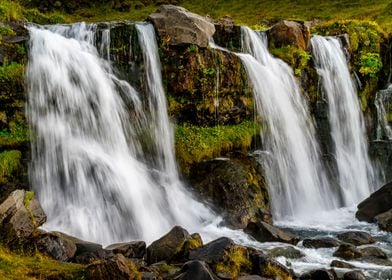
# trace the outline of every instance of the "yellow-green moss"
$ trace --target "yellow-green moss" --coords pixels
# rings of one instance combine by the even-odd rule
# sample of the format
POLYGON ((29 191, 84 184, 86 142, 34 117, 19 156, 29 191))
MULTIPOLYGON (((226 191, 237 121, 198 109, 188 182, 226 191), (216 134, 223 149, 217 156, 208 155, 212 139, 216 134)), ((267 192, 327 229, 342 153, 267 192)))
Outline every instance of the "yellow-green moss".
POLYGON ((217 263, 215 266, 215 272, 230 276, 231 279, 237 279, 241 272, 250 272, 252 265, 248 257, 247 251, 244 247, 236 246, 226 257, 228 258, 223 262, 217 263))
POLYGON ((0 183, 6 183, 11 176, 12 176, 14 172, 21 168, 21 152, 16 150, 13 150, 9 151, 5 151, 1 153, 0 154, 0 183))
POLYGON ((22 18, 22 8, 18 1, 5 0, 1 0, 0 3, 0 22, 7 21, 18 20, 22 18))
POLYGON ((293 279, 292 276, 285 271, 276 266, 271 263, 267 263, 261 273, 263 277, 269 277, 273 278, 278 277, 279 279, 286 280, 291 280, 293 279))
POLYGON ((294 46, 288 45, 290 46, 285 46, 278 48, 274 47, 270 47, 270 52, 275 56, 281 59, 287 63, 291 66, 296 76, 300 76, 302 71, 303 70, 307 67, 311 58, 311 57, 310 53, 304 50, 298 48, 294 46))
POLYGON ((142 276, 140 272, 139 272, 137 267, 135 263, 134 262, 130 262, 129 261, 128 266, 131 272, 133 277, 132 279, 137 280, 142 280, 142 276))
POLYGON ((13 120, 9 122, 8 127, 0 130, 0 146, 8 147, 12 147, 24 144, 28 142, 29 140, 29 130, 27 122, 22 115, 16 114, 13 119, 13 120))
POLYGON ((25 193, 24 200, 24 204, 25 206, 29 206, 29 205, 31 201, 34 197, 35 193, 34 195, 34 192, 30 191, 28 191, 25 193))
POLYGON ((83 265, 57 262, 39 254, 28 256, 14 253, 0 246, 0 279, 7 280, 37 279, 85 279, 85 271, 83 265))

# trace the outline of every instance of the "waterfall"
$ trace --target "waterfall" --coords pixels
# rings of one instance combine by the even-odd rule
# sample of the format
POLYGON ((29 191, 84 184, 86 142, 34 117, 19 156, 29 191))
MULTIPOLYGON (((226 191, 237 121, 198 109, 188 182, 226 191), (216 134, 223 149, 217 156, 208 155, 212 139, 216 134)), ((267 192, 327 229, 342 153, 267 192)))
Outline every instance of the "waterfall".
POLYGON ((375 103, 377 110, 377 124, 376 139, 381 140, 385 139, 388 140, 392 140, 392 128, 389 123, 388 119, 388 115, 392 110, 392 84, 390 84, 387 89, 378 91, 376 94, 375 103))
POLYGON ((369 195, 373 189, 374 177, 373 170, 368 158, 367 151, 367 143, 365 132, 364 124, 357 95, 356 89, 350 75, 345 55, 338 39, 329 37, 313 36, 311 40, 313 51, 313 56, 318 74, 321 80, 324 94, 328 102, 329 119, 331 128, 331 133, 334 145, 334 152, 337 168, 339 187, 343 201, 344 206, 354 205, 369 195))
POLYGON ((28 96, 28 113, 32 131, 32 159, 30 174, 33 189, 37 194, 48 218, 45 228, 51 230, 59 230, 83 239, 104 244, 139 239, 150 242, 165 233, 176 223, 190 230, 200 230, 216 218, 208 208, 193 199, 180 182, 175 165, 172 130, 167 113, 167 107, 161 77, 157 45, 152 25, 138 24, 136 28, 144 59, 147 101, 127 82, 117 77, 110 61, 110 26, 99 31, 95 24, 83 24, 59 25, 47 27, 30 27, 30 48, 27 72, 28 96), (152 161, 142 152, 142 143, 148 138, 154 150, 152 161), (102 32, 100 47, 95 44, 98 32, 102 32))
POLYGON ((334 195, 329 190, 329 186, 324 172, 320 162, 318 147, 315 136, 315 132, 306 103, 301 93, 290 67, 282 61, 271 56, 267 49, 266 38, 265 34, 256 32, 246 27, 242 27, 242 37, 243 51, 248 54, 238 54, 244 64, 253 88, 257 111, 261 118, 266 124, 266 130, 262 131, 264 147, 268 155, 268 159, 263 161, 266 173, 267 183, 272 200, 273 215, 275 220, 309 217, 309 214, 335 207, 334 195))

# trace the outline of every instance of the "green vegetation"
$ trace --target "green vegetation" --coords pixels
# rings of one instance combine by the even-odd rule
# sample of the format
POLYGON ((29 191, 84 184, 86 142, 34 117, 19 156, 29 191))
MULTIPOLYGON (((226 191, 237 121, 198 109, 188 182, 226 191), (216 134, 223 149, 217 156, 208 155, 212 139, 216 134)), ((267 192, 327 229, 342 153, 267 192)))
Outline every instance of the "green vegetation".
POLYGON ((9 178, 13 175, 13 173, 19 169, 21 165, 20 160, 21 162, 21 152, 16 150, 12 150, 10 151, 5 151, 0 153, 0 184, 3 183, 7 182, 9 178))
POLYGON ((34 197, 34 195, 35 195, 33 191, 28 191, 25 193, 24 200, 24 204, 25 206, 29 206, 29 205, 31 201, 34 197))
POLYGON ((190 167, 193 163, 201 162, 203 160, 219 156, 223 153, 235 149, 242 150, 246 150, 251 146, 253 137, 259 134, 260 128, 256 123, 250 121, 246 121, 237 125, 230 125, 210 127, 204 127, 189 125, 186 124, 177 126, 175 136, 177 157, 184 172, 187 172, 190 167))
POLYGON ((271 54, 277 57, 278 57, 290 65, 293 69, 294 73, 296 76, 300 76, 302 71, 303 70, 307 67, 311 58, 311 54, 308 52, 304 50, 298 48, 294 46, 284 46, 280 48, 271 47, 270 50, 271 54))
POLYGON ((6 0, 2 0, 0 3, 0 22, 7 21, 18 20, 22 18, 23 14, 22 10, 22 6, 16 1, 6 0))
POLYGON ((1 130, 0 131, 0 146, 11 147, 22 145, 29 141, 29 129, 26 121, 22 116, 17 114, 14 118, 16 119, 14 120, 9 122, 9 128, 5 128, 1 130))
POLYGON ((84 266, 77 264, 61 263, 50 259, 44 256, 37 254, 30 256, 22 255, 14 253, 0 246, 0 279, 6 280, 39 279, 85 279, 85 273, 84 266))
POLYGON ((216 272, 219 273, 230 276, 231 279, 236 279, 240 276, 240 271, 250 271, 252 266, 251 262, 248 258, 247 250, 245 248, 238 246, 236 246, 233 250, 233 251, 226 255, 227 259, 227 261, 218 263, 215 267, 216 272))

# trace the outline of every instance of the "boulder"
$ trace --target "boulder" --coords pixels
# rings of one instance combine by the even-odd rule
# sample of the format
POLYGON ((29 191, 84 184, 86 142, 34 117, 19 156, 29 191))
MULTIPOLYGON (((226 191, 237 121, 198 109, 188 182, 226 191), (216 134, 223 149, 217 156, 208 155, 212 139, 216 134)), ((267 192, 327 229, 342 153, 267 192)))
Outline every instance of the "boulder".
POLYGON ((378 190, 372 194, 358 205, 358 210, 356 213, 356 218, 361 221, 373 222, 376 216, 389 210, 392 208, 392 181, 382 187, 378 190))
POLYGON ((332 267, 343 268, 347 268, 352 269, 350 268, 354 268, 356 267, 348 263, 341 261, 337 260, 333 260, 330 265, 332 267))
POLYGON ((303 246, 307 248, 313 248, 317 249, 322 248, 330 248, 339 246, 341 243, 341 242, 334 238, 328 237, 323 237, 325 238, 321 238, 305 239, 303 241, 303 246))
POLYGON ((389 210, 376 216, 375 219, 378 225, 379 229, 384 231, 391 232, 392 232, 392 209, 389 210))
POLYGON ((351 272, 346 272, 343 276, 343 280, 367 280, 367 278, 364 274, 363 272, 359 271, 349 271, 351 272))
POLYGON ((141 259, 145 256, 146 252, 146 243, 143 241, 130 241, 132 242, 122 243, 112 244, 105 248, 107 250, 111 250, 115 254, 119 254, 119 253, 123 255, 127 258, 136 258, 141 259))
POLYGON ((270 30, 268 31, 268 35, 269 43, 276 47, 280 47, 290 45, 292 45, 304 50, 307 48, 309 42, 310 36, 310 31, 308 27, 301 23, 292 21, 283 20, 279 22, 272 26, 270 30))
POLYGON ((206 47, 209 45, 209 41, 215 32, 214 24, 207 18, 190 12, 184 8, 172 5, 162 5, 157 11, 149 16, 148 20, 152 22, 159 37, 164 40, 170 45, 194 44, 200 47, 206 47))
POLYGON ((260 222, 253 223, 255 222, 250 222, 244 231, 252 236, 257 240, 261 242, 280 242, 289 243, 295 245, 299 242, 299 237, 293 234, 284 231, 264 222, 260 222))
POLYGON ((252 274, 256 274, 267 278, 278 279, 290 280, 294 279, 293 274, 290 270, 280 263, 269 257, 260 252, 257 252, 251 255, 252 263, 252 274))
POLYGON ((371 257, 383 259, 388 259, 388 257, 386 253, 381 249, 377 247, 373 246, 368 246, 366 247, 361 248, 358 250, 362 253, 363 257, 371 257))
POLYGON ((222 212, 226 222, 231 226, 237 228, 244 228, 252 221, 264 221, 268 223, 272 223, 270 211, 269 196, 264 177, 262 176, 263 172, 262 167, 258 164, 254 158, 238 153, 237 153, 233 159, 217 159, 203 162, 195 166, 190 172, 190 183, 193 187, 204 199, 212 201, 213 205, 217 207, 218 211, 222 212))
POLYGON ((66 238, 70 240, 75 244, 77 249, 74 256, 71 260, 73 262, 83 264, 88 264, 95 261, 104 260, 110 258, 114 256, 113 252, 110 250, 103 249, 101 245, 94 243, 82 240, 68 235, 62 234, 63 238, 66 238))
POLYGON ((12 246, 20 244, 30 238, 37 228, 43 224, 46 220, 46 216, 38 201, 32 192, 27 192, 23 190, 14 190, 9 196, 0 206, 0 239, 3 244, 12 246))
POLYGON ((218 278, 213 273, 206 263, 205 263, 201 261, 193 260, 195 261, 189 261, 184 264, 181 270, 181 274, 174 278, 176 280, 217 280, 218 278))
POLYGON ((306 273, 300 276, 299 280, 338 280, 338 278, 334 270, 332 269, 329 270, 325 269, 318 269, 306 273))
POLYGON ((241 26, 234 24, 234 20, 229 17, 224 17, 215 22, 215 27, 216 31, 213 37, 214 41, 217 45, 235 52, 240 52, 242 47, 241 38, 241 26))
POLYGON ((287 246, 285 247, 277 247, 270 250, 267 254, 268 256, 273 257, 278 257, 282 256, 286 258, 295 259, 301 258, 305 256, 305 254, 299 250, 292 246, 287 246))
POLYGON ((34 244, 38 251, 56 260, 60 261, 65 262, 73 258, 77 250, 75 243, 69 238, 65 235, 59 232, 47 232, 49 233, 44 233, 34 240, 34 244))
POLYGON ((114 256, 105 260, 96 261, 88 265, 86 269, 87 275, 87 279, 96 280, 100 280, 115 279, 120 280, 141 279, 140 273, 137 270, 134 264, 133 264, 120 254, 114 256))
POLYGON ((362 257, 362 253, 353 245, 344 243, 345 244, 341 244, 338 248, 333 254, 333 256, 342 258, 346 260, 348 260, 357 259, 362 257))
POLYGON ((239 280, 269 280, 272 278, 267 278, 256 275, 245 275, 247 276, 242 276, 237 279, 239 280))
POLYGON ((363 231, 349 231, 337 235, 337 238, 342 241, 348 243, 358 246, 363 245, 375 243, 375 239, 368 233, 363 231))
POLYGON ((186 259, 188 255, 190 250, 201 247, 203 245, 200 236, 192 236, 184 229, 176 225, 171 231, 159 239, 153 242, 147 249, 147 262, 151 264, 162 261, 165 261, 169 263, 172 261, 176 261, 182 259, 186 259))

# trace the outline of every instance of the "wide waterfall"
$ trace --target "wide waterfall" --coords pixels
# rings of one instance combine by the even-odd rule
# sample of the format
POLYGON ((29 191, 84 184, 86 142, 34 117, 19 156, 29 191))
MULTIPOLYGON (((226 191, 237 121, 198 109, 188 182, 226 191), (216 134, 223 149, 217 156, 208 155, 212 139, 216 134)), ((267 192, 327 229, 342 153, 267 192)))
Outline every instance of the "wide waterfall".
POLYGON ((350 206, 359 202, 371 193, 374 189, 374 172, 368 157, 364 123, 355 86, 351 78, 344 52, 338 39, 330 37, 313 36, 311 40, 313 51, 313 55, 317 71, 320 78, 324 94, 328 102, 329 119, 331 128, 331 133, 334 145, 334 152, 337 168, 339 188, 343 202, 343 206, 350 206))
POLYGON ((45 27, 30 27, 30 53, 27 75, 29 100, 28 105, 29 118, 33 133, 31 175, 32 184, 48 217, 45 227, 52 230, 59 230, 84 239, 104 244, 139 239, 150 242, 165 233, 176 223, 190 230, 202 231, 205 223, 211 223, 215 217, 209 209, 192 198, 179 181, 175 162, 172 131, 168 116, 165 95, 163 90, 157 45, 153 28, 147 24, 137 24, 136 28, 144 59, 146 83, 147 100, 142 99, 138 92, 127 82, 118 78, 110 62, 110 26, 100 31, 95 24, 76 24, 45 27), (154 151, 152 161, 141 156, 142 142, 149 138, 154 151), (98 47, 95 43, 98 31, 102 41, 98 47))
POLYGON ((328 182, 320 162, 318 147, 315 136, 315 132, 306 103, 300 91, 291 69, 286 63, 271 56, 267 48, 265 34, 257 33, 244 26, 242 30, 243 51, 249 54, 239 54, 246 69, 253 88, 257 110, 261 118, 266 124, 266 131, 262 131, 264 147, 267 153, 264 160, 267 180, 272 201, 273 212, 275 221, 292 217, 299 218, 309 217, 309 213, 313 213, 322 210, 332 209, 335 205, 334 197, 329 188, 328 182))

